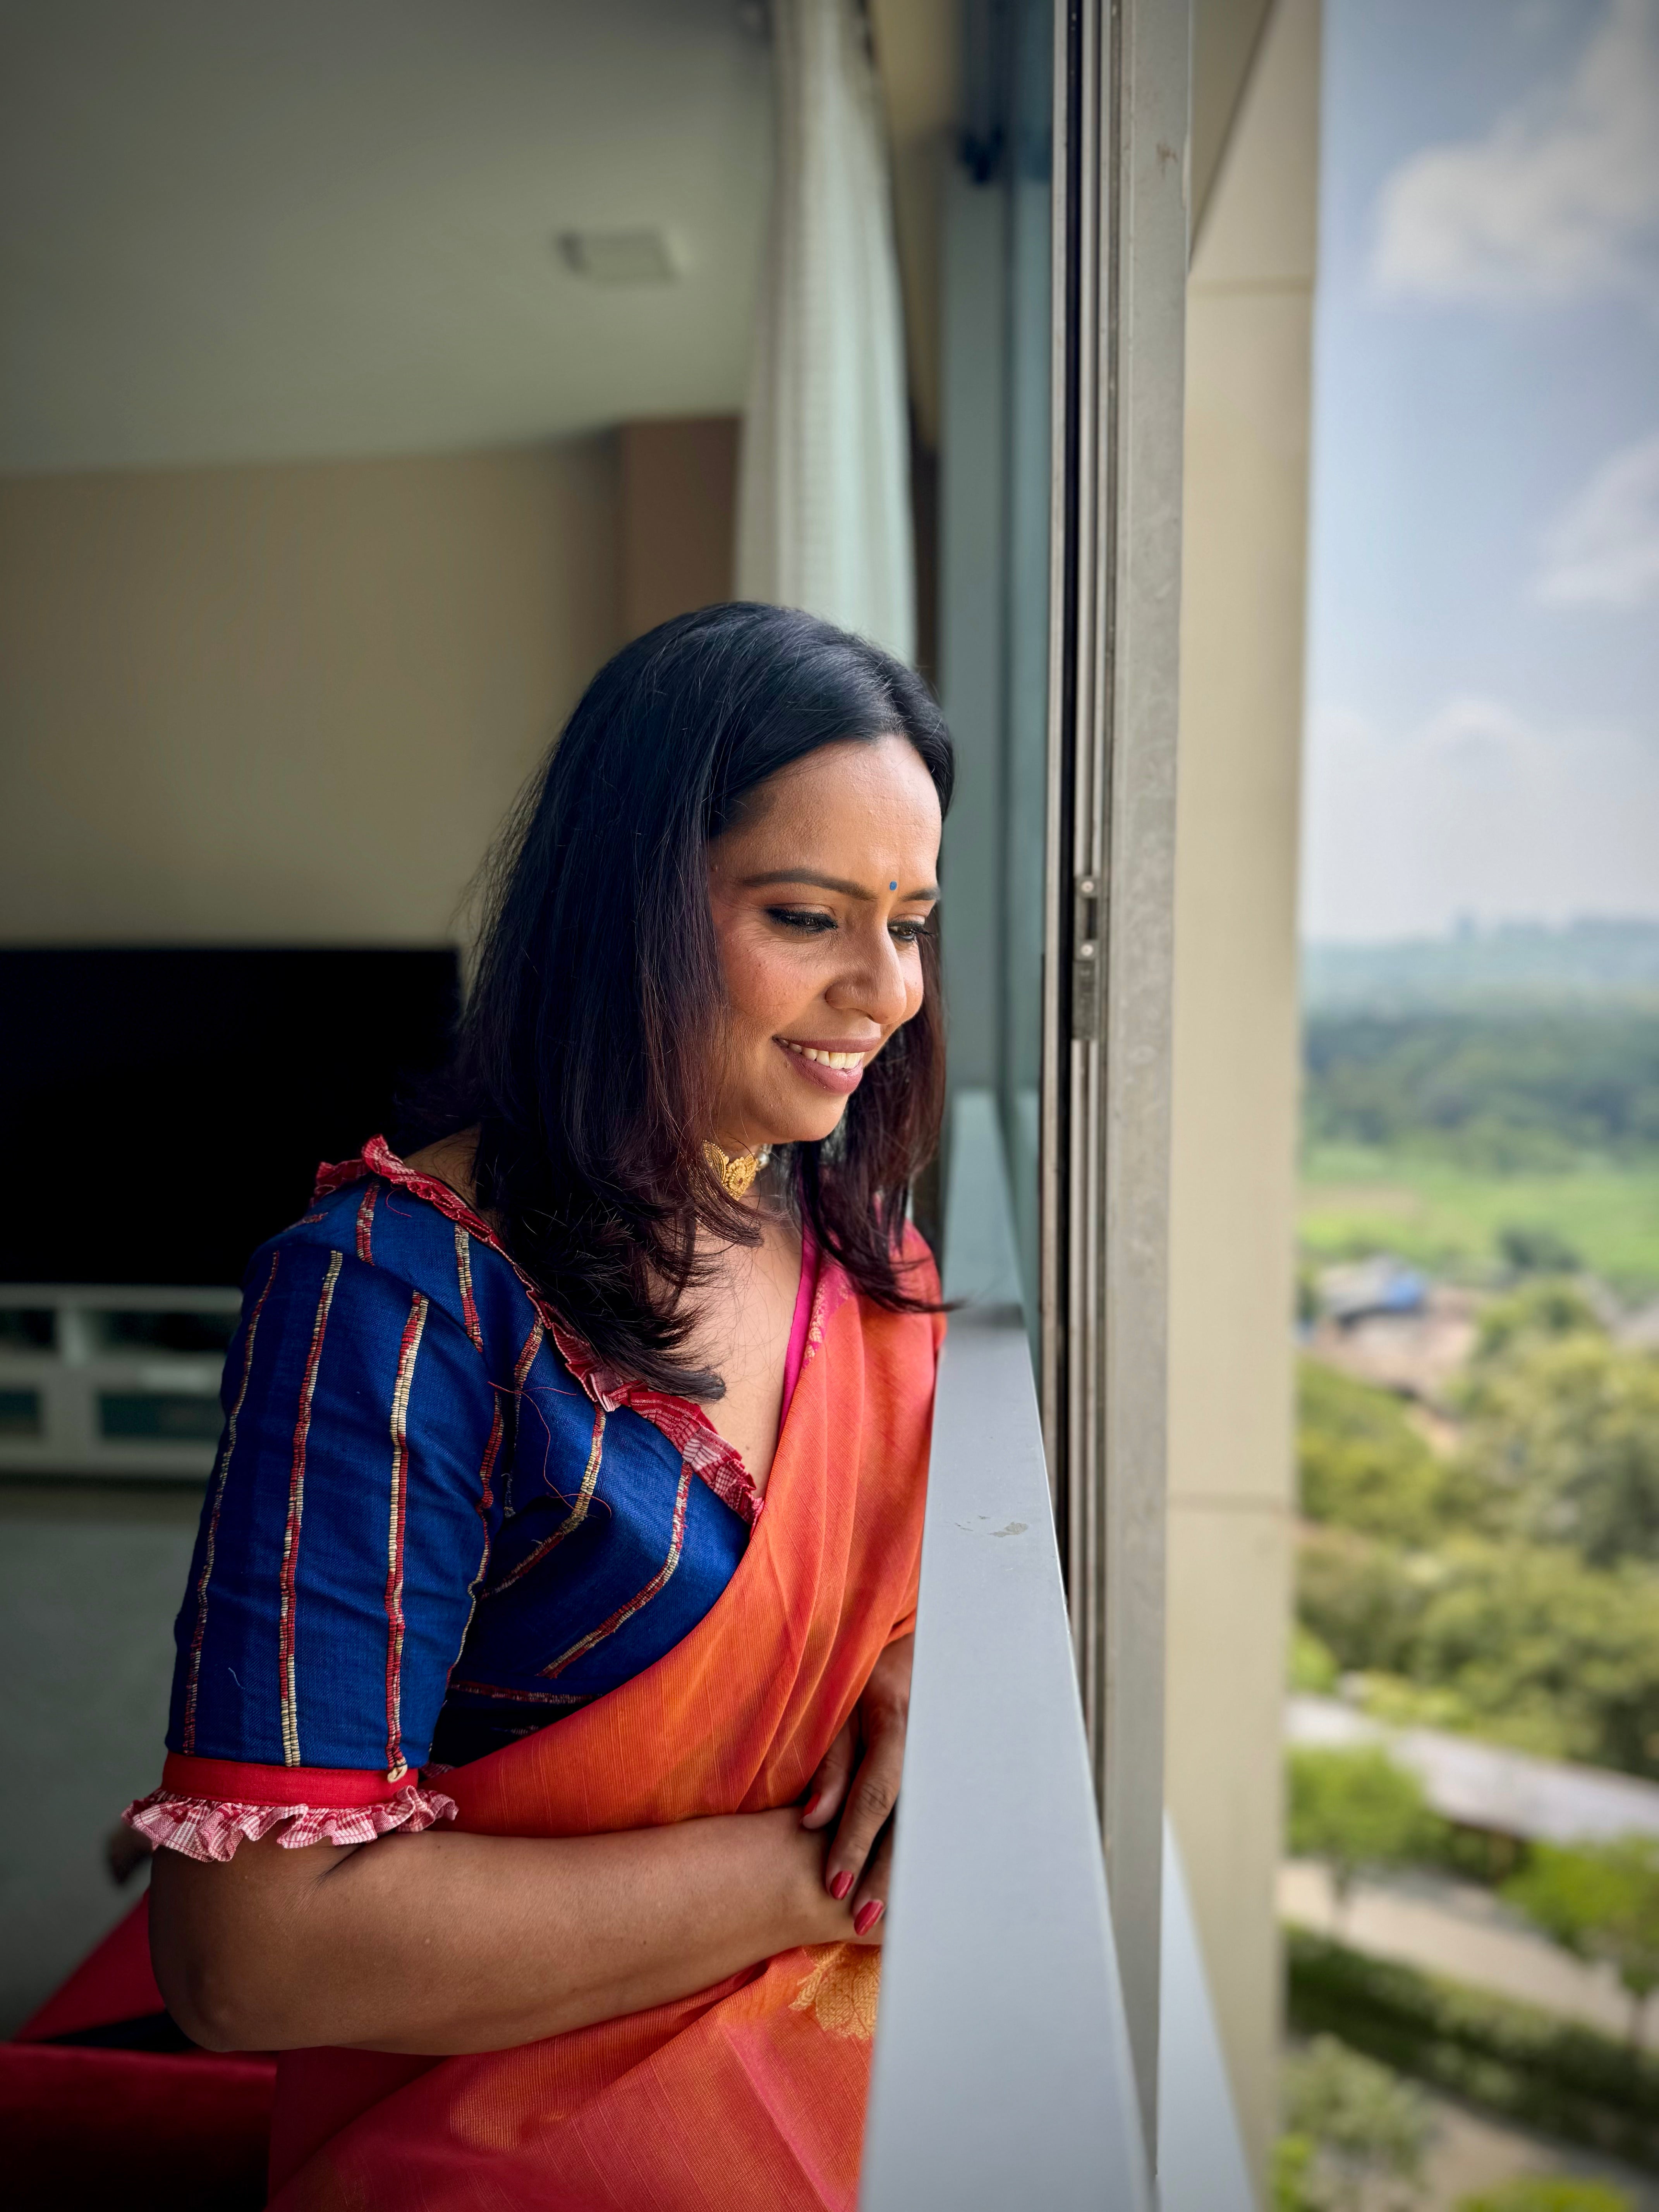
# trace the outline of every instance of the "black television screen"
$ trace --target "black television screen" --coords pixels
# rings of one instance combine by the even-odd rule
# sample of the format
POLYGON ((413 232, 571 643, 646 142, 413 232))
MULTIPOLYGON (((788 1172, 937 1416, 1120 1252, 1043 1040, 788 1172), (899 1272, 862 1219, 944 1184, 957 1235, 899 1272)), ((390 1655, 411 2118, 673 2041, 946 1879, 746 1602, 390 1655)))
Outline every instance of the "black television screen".
POLYGON ((428 950, 287 949, 15 949, 0 951, 0 1156, 6 1162, 8 1199, 0 1210, 0 1279, 14 1282, 234 1285, 256 1246, 305 1210, 318 1161, 351 1156, 372 1133, 394 1135, 399 1097, 445 1058, 458 1001, 457 954, 449 947, 428 950))

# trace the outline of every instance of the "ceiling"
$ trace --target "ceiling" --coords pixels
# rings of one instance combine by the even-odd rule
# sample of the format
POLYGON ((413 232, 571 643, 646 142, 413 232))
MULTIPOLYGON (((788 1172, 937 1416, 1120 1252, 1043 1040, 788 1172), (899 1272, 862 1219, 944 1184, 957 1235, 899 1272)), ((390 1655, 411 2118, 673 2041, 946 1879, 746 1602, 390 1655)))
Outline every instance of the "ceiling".
POLYGON ((728 412, 742 404, 769 172, 769 53, 736 0, 0 0, 0 470, 40 471, 449 451, 544 439, 638 416, 728 412), (680 273, 670 283, 609 287, 578 272, 557 247, 563 233, 647 228, 664 232, 680 273))

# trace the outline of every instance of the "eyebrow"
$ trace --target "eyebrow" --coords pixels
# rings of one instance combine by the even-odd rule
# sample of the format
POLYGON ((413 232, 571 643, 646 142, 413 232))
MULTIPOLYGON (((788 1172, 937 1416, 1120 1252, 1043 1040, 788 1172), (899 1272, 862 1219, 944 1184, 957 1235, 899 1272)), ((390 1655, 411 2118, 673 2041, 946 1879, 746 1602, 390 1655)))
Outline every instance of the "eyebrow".
MULTIPOLYGON (((878 895, 850 880, 834 878, 803 869, 784 869, 759 874, 741 879, 742 888, 761 888, 768 885, 790 884, 805 884, 832 891, 864 901, 872 901, 878 895)), ((937 885, 929 885, 903 894, 903 901, 937 901, 939 896, 937 885)))

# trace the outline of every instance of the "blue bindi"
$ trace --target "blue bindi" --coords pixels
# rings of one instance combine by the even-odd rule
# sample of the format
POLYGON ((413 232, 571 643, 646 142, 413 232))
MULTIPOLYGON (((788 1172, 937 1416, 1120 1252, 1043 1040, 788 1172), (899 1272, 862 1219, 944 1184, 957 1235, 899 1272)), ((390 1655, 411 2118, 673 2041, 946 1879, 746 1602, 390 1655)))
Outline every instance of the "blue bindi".
POLYGON ((890 890, 896 890, 896 881, 890 883, 890 890))

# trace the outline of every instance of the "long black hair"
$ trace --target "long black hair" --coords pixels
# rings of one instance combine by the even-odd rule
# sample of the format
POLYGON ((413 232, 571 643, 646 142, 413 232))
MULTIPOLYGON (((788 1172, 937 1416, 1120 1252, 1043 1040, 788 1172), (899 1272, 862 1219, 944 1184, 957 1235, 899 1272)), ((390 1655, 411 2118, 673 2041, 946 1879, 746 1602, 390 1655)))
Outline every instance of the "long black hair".
MULTIPOLYGON (((474 1190, 520 1265, 605 1362, 654 1387, 707 1398, 722 1387, 679 1355, 694 1321, 699 1226, 731 1243, 758 1240, 751 1217, 728 1200, 704 1161, 717 1075, 708 1042, 720 1033, 725 996, 709 902, 707 850, 767 779, 826 744, 901 735, 916 749, 947 809, 955 774, 951 741, 935 700, 917 674, 875 645, 798 611, 738 602, 674 618, 626 646, 595 677, 515 811, 486 870, 484 928, 440 1127, 477 1127, 474 1190)), ((944 1095, 944 1035, 936 939, 923 935, 924 1003, 869 1066, 831 1139, 794 1146, 793 1191, 815 1237, 871 1300, 890 1310, 918 1310, 896 1249, 914 1178, 936 1150, 944 1095)))

